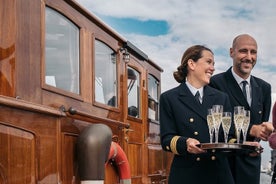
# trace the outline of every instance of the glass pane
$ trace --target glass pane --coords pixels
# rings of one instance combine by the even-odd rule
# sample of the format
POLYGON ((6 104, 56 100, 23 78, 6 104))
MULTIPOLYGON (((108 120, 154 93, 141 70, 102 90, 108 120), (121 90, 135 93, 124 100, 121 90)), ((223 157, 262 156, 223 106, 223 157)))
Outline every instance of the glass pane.
POLYGON ((153 120, 158 120, 158 96, 159 82, 151 75, 149 75, 148 80, 148 110, 149 118, 153 120))
POLYGON ((139 106, 140 88, 140 74, 134 69, 130 67, 128 67, 128 115, 135 117, 140 117, 139 108, 140 110, 139 106))
POLYGON ((45 49, 45 60, 46 74, 45 78, 46 84, 65 90, 71 92, 79 94, 79 32, 79 28, 75 25, 69 20, 65 17, 56 11, 50 8, 46 8, 46 14, 45 49))
POLYGON ((95 42, 95 100, 98 102, 109 105, 115 107, 117 107, 117 78, 116 61, 117 61, 116 57, 116 53, 104 43, 97 40, 95 42))
POLYGON ((160 142, 160 125, 158 123, 150 122, 149 121, 148 128, 148 132, 149 130, 148 137, 148 141, 147 139, 148 144, 159 144, 160 142))

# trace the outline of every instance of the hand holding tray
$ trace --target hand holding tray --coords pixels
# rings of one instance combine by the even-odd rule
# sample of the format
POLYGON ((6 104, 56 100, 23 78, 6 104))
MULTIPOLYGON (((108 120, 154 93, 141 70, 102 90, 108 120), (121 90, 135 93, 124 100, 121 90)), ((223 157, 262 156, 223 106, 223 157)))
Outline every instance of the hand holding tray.
POLYGON ((255 146, 247 144, 229 143, 202 143, 196 146, 200 147, 202 149, 206 150, 227 152, 241 151, 241 152, 245 151, 246 152, 251 152, 262 153, 263 149, 262 147, 255 146))

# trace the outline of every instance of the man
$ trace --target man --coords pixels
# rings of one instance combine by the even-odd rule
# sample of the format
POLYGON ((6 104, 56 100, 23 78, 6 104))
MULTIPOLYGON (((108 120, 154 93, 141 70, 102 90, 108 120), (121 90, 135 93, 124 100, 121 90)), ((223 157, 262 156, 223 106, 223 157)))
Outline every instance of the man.
MULTIPOLYGON (((243 34, 238 36, 233 40, 232 47, 230 50, 230 55, 233 61, 233 66, 231 67, 225 72, 216 75, 211 78, 210 85, 228 94, 231 102, 232 109, 236 106, 243 106, 251 112, 251 119, 246 140, 247 141, 261 141, 259 140, 267 141, 268 138, 273 128, 271 123, 267 122, 269 118, 271 105, 271 85, 263 80, 252 75, 251 72, 255 65, 257 60, 257 42, 253 37, 247 34, 243 34)), ((229 158, 231 166, 232 173, 235 180, 236 184, 260 184, 260 174, 261 156, 259 155, 240 154, 229 158)))

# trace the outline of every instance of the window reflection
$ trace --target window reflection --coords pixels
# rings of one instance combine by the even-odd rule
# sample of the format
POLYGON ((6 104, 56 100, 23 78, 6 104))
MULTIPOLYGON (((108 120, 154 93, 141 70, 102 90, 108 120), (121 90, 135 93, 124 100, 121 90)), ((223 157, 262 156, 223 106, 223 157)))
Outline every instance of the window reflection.
POLYGON ((130 67, 128 67, 128 115, 131 116, 136 117, 140 117, 139 108, 139 101, 140 91, 139 93, 140 87, 140 74, 134 69, 130 67))
POLYGON ((156 78, 151 75, 149 75, 148 80, 148 117, 153 120, 158 120, 158 95, 159 83, 156 78))
POLYGON ((46 84, 65 90, 71 92, 79 94, 79 28, 75 25, 68 19, 56 11, 52 9, 47 7, 46 10, 45 20, 46 24, 45 41, 45 74, 45 78, 46 84))
POLYGON ((96 39, 95 44, 95 99, 96 101, 110 106, 117 107, 117 79, 116 74, 117 76, 116 63, 116 54, 112 49, 102 42, 96 39))
POLYGON ((147 143, 152 144, 159 144, 160 142, 160 125, 158 123, 154 122, 149 122, 148 127, 149 128, 148 131, 149 131, 148 136, 147 143))
MULTIPOLYGON (((157 79, 154 76, 150 75, 148 77, 148 117, 150 120, 148 126, 148 130, 149 130, 148 134, 148 138, 147 140, 149 144, 159 144, 160 142, 160 133, 159 116, 159 106, 158 102, 159 94, 159 83, 157 79)), ((149 149, 153 149, 155 147, 149 146, 149 149)))

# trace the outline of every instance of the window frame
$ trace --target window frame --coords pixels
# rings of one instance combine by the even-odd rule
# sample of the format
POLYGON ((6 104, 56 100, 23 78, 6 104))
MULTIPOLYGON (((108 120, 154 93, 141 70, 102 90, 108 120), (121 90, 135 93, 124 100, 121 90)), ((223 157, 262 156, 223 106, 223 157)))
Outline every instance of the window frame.
POLYGON ((96 106, 105 107, 113 108, 117 109, 119 106, 119 88, 120 84, 118 80, 118 69, 119 71, 118 64, 119 59, 118 55, 118 52, 115 50, 108 44, 102 40, 95 37, 93 41, 93 57, 92 72, 93 76, 92 74, 93 80, 92 79, 93 87, 93 92, 92 90, 93 97, 93 101, 96 106), (96 81, 95 83, 96 75, 96 71, 95 73, 96 65, 96 47, 95 45, 96 41, 100 42, 106 46, 107 47, 114 51, 116 57, 115 62, 115 74, 116 78, 115 80, 117 84, 116 85, 116 89, 115 91, 117 99, 116 100, 116 106, 111 106, 107 104, 97 101, 96 100, 96 81))
POLYGON ((45 56, 40 60, 42 61, 41 68, 41 83, 42 89, 59 94, 61 95, 70 97, 79 100, 83 101, 82 94, 82 59, 81 55, 82 45, 84 31, 78 23, 73 19, 73 15, 67 15, 63 12, 59 11, 57 8, 47 5, 45 5, 43 9, 42 24, 42 30, 44 30, 42 34, 42 52, 42 56, 45 56), (60 14, 66 18, 74 24, 78 29, 79 27, 79 93, 75 93, 56 87, 50 85, 46 83, 46 53, 45 49, 46 43, 46 8, 49 8, 55 11, 60 14))

